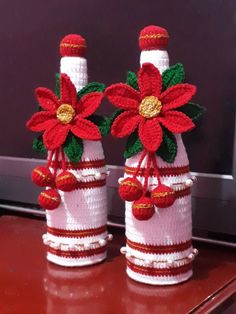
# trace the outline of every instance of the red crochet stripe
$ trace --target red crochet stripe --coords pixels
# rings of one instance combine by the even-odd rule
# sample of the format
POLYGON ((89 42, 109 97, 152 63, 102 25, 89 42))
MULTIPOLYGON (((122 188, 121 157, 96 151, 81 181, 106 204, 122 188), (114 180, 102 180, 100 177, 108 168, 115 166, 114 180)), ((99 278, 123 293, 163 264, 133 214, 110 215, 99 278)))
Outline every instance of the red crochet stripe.
MULTIPOLYGON (((77 163, 67 162, 66 163, 66 169, 76 170, 89 169, 100 168, 105 166, 105 160, 103 159, 99 160, 87 161, 81 161, 77 163)), ((60 169, 62 168, 62 164, 61 161, 55 162, 56 161, 52 161, 52 163, 51 167, 54 168, 60 169)))
POLYGON ((87 189, 92 188, 105 186, 106 184, 106 180, 104 179, 100 180, 96 180, 88 182, 79 182, 78 180, 77 184, 76 189, 87 189))
POLYGON ((136 265, 127 260, 127 267, 131 269, 133 271, 140 274, 150 276, 174 276, 182 274, 192 269, 192 262, 189 263, 182 266, 177 267, 173 268, 157 269, 158 268, 139 266, 141 265, 136 265))
POLYGON ((99 235, 107 231, 107 227, 106 226, 102 226, 98 228, 89 229, 83 230, 68 230, 55 228, 47 226, 47 233, 48 233, 55 236, 62 237, 77 238, 81 238, 99 235))
POLYGON ((69 257, 76 258, 90 257, 91 256, 104 253, 106 251, 107 247, 108 246, 104 246, 93 249, 91 249, 83 251, 64 251, 57 249, 52 248, 48 246, 47 249, 48 252, 57 256, 69 258, 69 257))
MULTIPOLYGON (((177 167, 166 167, 160 168, 158 169, 160 174, 160 176, 176 176, 188 173, 190 172, 189 164, 185 166, 177 167)), ((135 173, 136 169, 137 168, 126 166, 125 169, 125 173, 129 175, 135 173)), ((140 170, 138 172, 138 176, 144 176, 146 169, 147 168, 140 168, 140 170)), ((154 174, 154 170, 152 167, 150 170, 150 176, 153 176, 154 174)))
POLYGON ((132 240, 127 239, 127 245, 131 248, 138 251, 145 253, 156 254, 163 254, 174 253, 187 250, 187 249, 191 248, 192 244, 192 240, 187 241, 182 243, 171 245, 148 245, 135 242, 131 241, 132 240))

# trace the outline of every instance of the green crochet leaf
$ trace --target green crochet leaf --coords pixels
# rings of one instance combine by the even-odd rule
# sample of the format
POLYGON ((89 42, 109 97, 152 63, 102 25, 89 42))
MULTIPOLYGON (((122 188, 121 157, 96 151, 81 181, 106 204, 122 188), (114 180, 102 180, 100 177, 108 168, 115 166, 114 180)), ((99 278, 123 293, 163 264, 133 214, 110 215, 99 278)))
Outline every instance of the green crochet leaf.
POLYGON ((85 95, 92 92, 103 92, 105 88, 105 85, 101 83, 97 82, 92 82, 88 84, 84 87, 77 93, 77 97, 80 98, 81 98, 85 95))
POLYGON ((110 119, 107 117, 101 116, 94 114, 86 118, 92 122, 97 125, 100 131, 102 136, 106 136, 109 133, 110 129, 110 119))
POLYGON ((60 98, 60 73, 56 73, 56 83, 55 92, 57 97, 60 98))
POLYGON ((163 128, 163 140, 159 148, 156 153, 159 156, 165 161, 169 163, 173 163, 175 159, 177 152, 177 144, 175 136, 170 132, 167 129, 163 128))
POLYGON ((127 74, 126 83, 133 88, 137 90, 139 90, 137 77, 135 73, 131 71, 128 71, 127 74))
POLYGON ((71 162, 79 162, 81 159, 83 152, 83 141, 80 139, 76 137, 71 133, 70 132, 65 143, 63 146, 64 148, 64 152, 71 162))
POLYGON ((42 135, 39 136, 33 140, 33 149, 37 152, 42 152, 42 153, 46 152, 46 149, 44 145, 42 135))
POLYGON ((198 120, 203 114, 206 110, 206 108, 197 104, 190 102, 185 105, 181 107, 176 109, 177 110, 185 114, 191 119, 194 121, 198 120))
POLYGON ((163 88, 164 90, 174 85, 182 83, 184 81, 185 75, 184 68, 182 64, 181 63, 177 63, 169 68, 170 69, 165 70, 162 75, 162 82, 163 88))
POLYGON ((130 135, 126 143, 126 146, 124 154, 124 158, 129 158, 135 155, 141 151, 143 150, 143 146, 138 136, 138 131, 136 130, 130 135))

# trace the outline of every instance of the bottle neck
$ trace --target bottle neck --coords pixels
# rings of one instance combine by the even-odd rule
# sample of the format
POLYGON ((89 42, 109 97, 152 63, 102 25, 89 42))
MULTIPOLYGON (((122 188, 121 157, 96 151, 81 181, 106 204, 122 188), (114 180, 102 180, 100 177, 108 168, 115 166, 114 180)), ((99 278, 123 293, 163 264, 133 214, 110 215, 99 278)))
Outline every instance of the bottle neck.
POLYGON ((169 68, 169 59, 168 52, 165 50, 145 50, 141 52, 140 59, 140 65, 141 65, 148 62, 153 64, 159 70, 161 74, 167 69, 169 68))
POLYGON ((63 57, 61 58, 60 67, 60 72, 63 73, 67 74, 69 76, 77 91, 77 92, 85 86, 88 82, 87 65, 87 61, 85 58, 77 57, 63 57))

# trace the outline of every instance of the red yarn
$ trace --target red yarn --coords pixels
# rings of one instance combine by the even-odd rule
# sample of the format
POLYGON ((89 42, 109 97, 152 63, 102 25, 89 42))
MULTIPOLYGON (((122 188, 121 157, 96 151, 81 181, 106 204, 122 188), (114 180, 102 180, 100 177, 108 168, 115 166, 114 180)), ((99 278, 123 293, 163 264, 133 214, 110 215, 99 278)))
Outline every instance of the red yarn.
POLYGON ((109 101, 114 105, 124 111, 113 122, 111 130, 112 135, 116 137, 121 138, 131 134, 138 127, 139 137, 145 149, 150 152, 156 152, 160 146, 163 138, 162 126, 166 127, 171 133, 182 133, 190 130, 196 126, 189 117, 183 113, 176 110, 188 102, 196 92, 196 87, 189 84, 177 84, 167 89, 162 94, 162 78, 160 73, 156 67, 150 63, 144 63, 138 74, 138 83, 140 91, 136 91, 126 84, 113 84, 106 89, 105 93, 109 101))
POLYGON ((159 208, 165 208, 171 206, 174 202, 176 198, 175 197, 175 193, 173 189, 163 184, 162 184, 157 187, 151 192, 151 199, 153 203, 154 204, 159 208))
POLYGON ((77 100, 77 93, 75 87, 68 76, 65 74, 60 74, 60 93, 61 97, 59 100, 52 91, 46 88, 36 88, 36 97, 40 106, 45 110, 35 113, 27 123, 27 127, 31 130, 37 132, 43 131, 43 140, 44 144, 48 150, 55 150, 63 145, 70 131, 77 137, 88 140, 101 140, 101 134, 98 127, 86 118, 96 111, 102 100, 103 93, 97 92, 92 92, 77 100))
POLYGON ((161 49, 165 50, 168 44, 169 40, 169 35, 166 29, 163 28, 158 26, 151 25, 142 29, 139 36, 139 45, 141 50, 148 50, 161 49))
POLYGON ((55 180, 56 186, 59 190, 66 192, 69 192, 75 190, 77 186, 77 180, 74 174, 73 174, 68 171, 64 171, 58 175, 55 180))
POLYGON ((142 186, 140 182, 135 178, 130 178, 130 177, 125 179, 120 183, 119 192, 121 198, 126 201, 133 201, 139 199, 142 195, 142 186))
POLYGON ((61 198, 57 190, 55 189, 49 189, 40 193, 39 197, 38 198, 38 202, 41 207, 48 210, 52 210, 57 208, 60 204, 61 200, 61 198))
POLYGON ((71 34, 67 35, 61 40, 60 45, 60 54, 62 57, 66 56, 85 57, 86 53, 86 50, 87 46, 86 41, 82 36, 75 34, 71 34))
POLYGON ((132 212, 134 216, 137 220, 148 220, 153 216, 155 212, 154 207, 150 198, 145 196, 143 197, 133 203, 132 208, 132 212))
POLYGON ((52 186, 54 183, 54 178, 50 170, 46 167, 42 166, 37 166, 39 167, 34 168, 32 172, 31 176, 33 183, 34 183, 39 186, 42 187, 52 186))

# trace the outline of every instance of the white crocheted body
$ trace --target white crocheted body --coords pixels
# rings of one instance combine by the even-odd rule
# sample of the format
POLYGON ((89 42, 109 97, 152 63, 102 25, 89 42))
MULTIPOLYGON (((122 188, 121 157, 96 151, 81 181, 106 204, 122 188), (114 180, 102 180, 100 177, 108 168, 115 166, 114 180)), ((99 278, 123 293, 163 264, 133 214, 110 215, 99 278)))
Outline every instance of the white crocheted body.
MULTIPOLYGON (((161 176, 162 183, 168 186, 179 183, 176 186, 182 186, 179 191, 177 191, 178 196, 173 205, 167 208, 161 209, 156 208, 156 211, 152 218, 146 221, 138 221, 132 214, 132 202, 126 202, 126 231, 127 243, 126 247, 127 267, 127 274, 135 280, 146 283, 155 285, 174 284, 187 280, 192 274, 191 266, 193 257, 191 244, 192 232, 191 198, 189 188, 183 188, 183 183, 190 178, 188 158, 180 135, 176 135, 178 150, 174 164, 168 164, 158 157, 157 161, 161 176)), ((132 172, 137 166, 141 153, 126 160, 126 166, 125 177, 130 176, 132 172)), ((153 177, 149 181, 149 191, 153 190, 157 185, 157 179, 153 177)), ((142 175, 136 177, 144 184, 144 179, 142 175)), ((146 167, 146 160, 143 161, 142 168, 146 167)))
POLYGON ((60 65, 60 69, 61 73, 63 73, 67 74, 76 88, 77 92, 78 91, 82 88, 88 83, 87 66, 87 61, 85 58, 79 57, 62 57, 61 60, 60 65))
POLYGON ((140 65, 141 65, 148 62, 153 64, 153 65, 159 69, 160 73, 162 73, 167 69, 169 68, 169 61, 168 52, 165 50, 145 50, 141 52, 140 59, 140 65))
MULTIPOLYGON (((100 141, 89 141, 83 140, 83 154, 80 162, 74 164, 67 162, 69 165, 69 171, 75 175, 79 183, 79 187, 75 190, 71 192, 66 192, 59 191, 62 200, 60 206, 56 209, 52 211, 46 211, 47 223, 47 233, 44 237, 44 242, 47 246, 47 259, 56 264, 64 266, 83 266, 97 263, 105 259, 108 236, 106 228, 107 222, 107 202, 106 179, 107 174, 102 145, 100 141)), ((70 78, 78 91, 87 84, 87 62, 85 58, 75 57, 63 57, 61 60, 61 73, 66 73, 70 78)), ((58 168, 57 173, 63 171, 58 168)))

